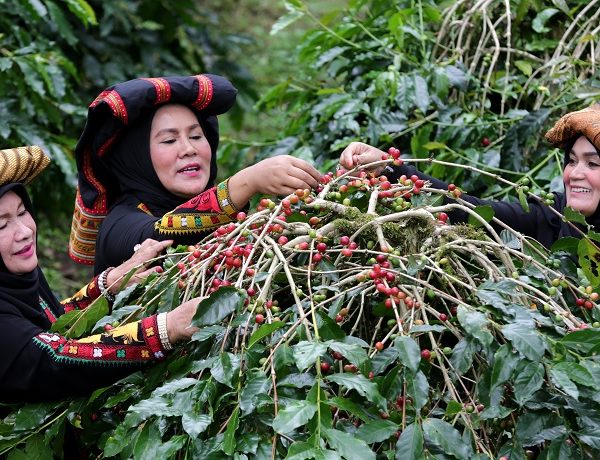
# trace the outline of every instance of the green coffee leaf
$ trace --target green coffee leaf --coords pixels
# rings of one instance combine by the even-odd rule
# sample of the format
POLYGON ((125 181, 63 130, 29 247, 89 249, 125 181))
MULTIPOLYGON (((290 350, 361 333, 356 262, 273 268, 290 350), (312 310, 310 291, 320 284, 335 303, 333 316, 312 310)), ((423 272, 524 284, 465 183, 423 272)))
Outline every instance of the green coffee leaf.
POLYGON ((443 420, 432 418, 427 418, 422 425, 425 440, 439 447, 446 453, 452 455, 458 459, 463 459, 470 458, 473 452, 471 446, 463 441, 458 431, 451 425, 443 420))
POLYGON ((323 434, 332 448, 346 459, 349 460, 375 460, 376 458, 375 454, 366 444, 363 440, 357 438, 350 434, 334 429, 324 429, 323 434))
POLYGON ((400 361, 409 369, 414 373, 418 370, 421 360, 421 351, 417 343, 411 338, 407 336, 399 336, 394 341, 394 347, 398 350, 400 361))
POLYGON ((396 444, 396 449, 395 460, 421 460, 423 457, 424 441, 422 427, 416 423, 412 423, 406 427, 406 428, 401 434, 396 444))
POLYGON ((289 433, 295 429, 307 423, 313 417, 317 410, 317 404, 307 401, 293 401, 287 406, 279 411, 273 422, 272 426, 275 431, 284 434, 289 433))
POLYGON ((203 300, 198 305, 197 310, 192 321, 193 326, 201 327, 213 325, 218 323, 230 314, 240 309, 243 305, 246 295, 244 292, 233 287, 227 286, 219 289, 203 300))

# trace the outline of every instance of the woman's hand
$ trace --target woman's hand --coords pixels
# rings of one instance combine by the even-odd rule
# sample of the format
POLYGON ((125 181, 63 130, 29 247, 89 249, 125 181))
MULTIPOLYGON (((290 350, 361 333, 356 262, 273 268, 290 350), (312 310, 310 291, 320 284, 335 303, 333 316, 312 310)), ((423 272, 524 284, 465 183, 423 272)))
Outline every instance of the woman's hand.
MULTIPOLYGON (((354 168, 359 165, 366 164, 381 160, 385 153, 379 149, 367 144, 359 142, 352 142, 345 148, 340 157, 340 164, 345 168, 349 170, 354 168)), ((372 172, 378 175, 384 169, 384 165, 371 169, 372 172)))
POLYGON ((258 193, 273 195, 288 195, 299 189, 317 188, 322 174, 306 161, 287 155, 281 155, 266 159, 239 172, 229 179, 229 193, 236 207, 240 208, 246 205, 252 196, 258 193))
POLYGON ((196 312, 198 304, 204 298, 199 297, 188 300, 173 310, 167 313, 167 332, 169 340, 172 344, 182 340, 189 340, 196 331, 198 331, 198 328, 191 325, 192 320, 196 312))
POLYGON ((146 239, 135 251, 129 260, 109 271, 106 282, 107 287, 110 292, 114 294, 118 291, 122 279, 132 270, 137 267, 136 271, 126 284, 128 286, 139 282, 146 278, 150 274, 159 271, 158 267, 145 268, 145 264, 158 256, 168 247, 173 244, 173 240, 169 240, 159 241, 151 239, 146 239))

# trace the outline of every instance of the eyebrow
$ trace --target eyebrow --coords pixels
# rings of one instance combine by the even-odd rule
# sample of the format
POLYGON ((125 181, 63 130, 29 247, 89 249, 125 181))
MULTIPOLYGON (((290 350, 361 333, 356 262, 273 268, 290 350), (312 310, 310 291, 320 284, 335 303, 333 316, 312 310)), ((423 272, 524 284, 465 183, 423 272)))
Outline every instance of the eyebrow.
MULTIPOLYGON (((594 151, 589 151, 591 152, 583 152, 579 154, 585 157, 596 156, 600 156, 600 155, 598 152, 594 151)), ((571 155, 578 155, 572 150, 568 153, 571 155)))
MULTIPOLYGON (((162 134, 177 134, 180 130, 176 128, 165 128, 160 130, 156 133, 154 137, 157 137, 162 134)), ((185 129, 189 130, 202 126, 198 123, 197 123, 190 125, 183 129, 185 129)))
MULTIPOLYGON (((12 214, 9 210, 9 212, 5 212, 4 214, 0 214, 0 219, 9 218, 13 215, 12 214)), ((21 211, 21 210, 25 208, 24 204, 21 202, 17 208, 17 213, 21 211)))

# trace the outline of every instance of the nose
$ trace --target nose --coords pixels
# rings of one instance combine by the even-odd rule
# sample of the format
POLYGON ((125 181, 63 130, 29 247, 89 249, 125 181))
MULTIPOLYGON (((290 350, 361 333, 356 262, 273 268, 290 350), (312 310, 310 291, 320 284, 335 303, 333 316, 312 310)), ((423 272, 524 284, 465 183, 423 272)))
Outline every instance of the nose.
POLYGON ((580 162, 575 165, 574 165, 569 174, 570 178, 581 178, 585 175, 583 175, 584 167, 581 162, 580 162))
POLYGON ((193 156, 197 154, 197 150, 195 146, 193 144, 190 139, 184 137, 183 141, 183 145, 180 154, 182 157, 189 156, 193 156))
POLYGON ((24 240, 29 239, 33 236, 34 232, 32 228, 24 223, 25 222, 18 221, 17 226, 18 224, 18 227, 16 233, 15 231, 17 240, 20 241, 24 240))

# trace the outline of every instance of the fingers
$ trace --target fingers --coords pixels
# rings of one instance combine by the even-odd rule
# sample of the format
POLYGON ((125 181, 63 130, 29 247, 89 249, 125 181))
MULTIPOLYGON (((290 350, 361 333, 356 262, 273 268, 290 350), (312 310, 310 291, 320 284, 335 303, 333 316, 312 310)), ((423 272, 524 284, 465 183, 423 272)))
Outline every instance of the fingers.
POLYGON ((381 159, 384 152, 370 145, 359 142, 352 142, 345 148, 340 157, 340 164, 347 169, 351 169, 361 164, 367 164, 381 159))

